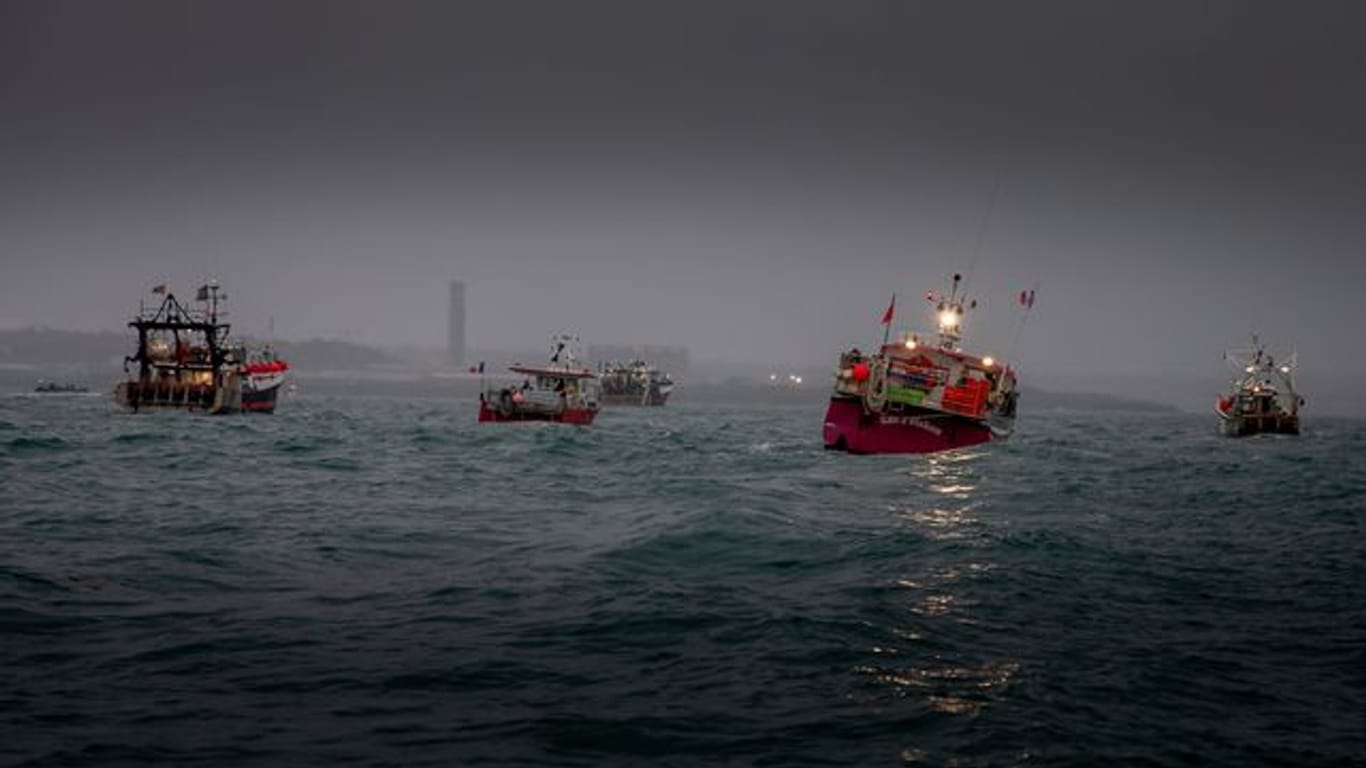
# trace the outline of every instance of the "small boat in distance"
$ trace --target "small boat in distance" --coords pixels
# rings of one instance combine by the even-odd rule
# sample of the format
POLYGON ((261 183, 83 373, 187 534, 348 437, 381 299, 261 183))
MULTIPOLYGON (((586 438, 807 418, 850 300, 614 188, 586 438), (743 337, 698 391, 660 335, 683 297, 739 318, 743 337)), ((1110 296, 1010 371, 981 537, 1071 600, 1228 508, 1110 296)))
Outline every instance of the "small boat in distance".
POLYGON ((35 393, 46 394, 74 394, 89 393, 89 388, 83 385, 68 383, 60 383, 44 380, 40 380, 33 390, 35 393))
POLYGON ((1254 334, 1252 349, 1225 352, 1225 360, 1235 372, 1229 393, 1216 401, 1215 412, 1219 419, 1220 432, 1225 436, 1236 437, 1266 433, 1281 434, 1299 434, 1300 429, 1298 409, 1306 401, 1296 392, 1293 376, 1297 366, 1296 354, 1278 364, 1254 334))
POLYGON ((613 362, 600 365, 598 373, 600 379, 602 403, 606 405, 663 406, 667 401, 674 388, 674 382, 667 373, 661 373, 657 368, 642 360, 634 360, 628 363, 613 362))
MULTIPOLYGON (((977 304, 960 291, 961 275, 954 275, 951 293, 947 296, 930 293, 927 297, 936 309, 937 336, 926 340, 912 333, 896 343, 886 341, 895 308, 895 297, 883 316, 884 336, 880 350, 868 355, 855 348, 841 356, 824 424, 824 447, 861 454, 940 452, 1006 438, 1013 432, 1018 396, 1014 370, 988 356, 978 357, 959 348, 963 319, 977 304)), ((1021 304, 1033 305, 1033 293, 1022 293, 1021 304)))
POLYGON ((535 421, 587 425, 592 423, 599 410, 599 388, 596 373, 580 364, 575 355, 573 336, 556 336, 554 350, 546 366, 511 365, 508 369, 523 378, 521 384, 485 385, 480 388, 478 422, 518 422, 535 421))

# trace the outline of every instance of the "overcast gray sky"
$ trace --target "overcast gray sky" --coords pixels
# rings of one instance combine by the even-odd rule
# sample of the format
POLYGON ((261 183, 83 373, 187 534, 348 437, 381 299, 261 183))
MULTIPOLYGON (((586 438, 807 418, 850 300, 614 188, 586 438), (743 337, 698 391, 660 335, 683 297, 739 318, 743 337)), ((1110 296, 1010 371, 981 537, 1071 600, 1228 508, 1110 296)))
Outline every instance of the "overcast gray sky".
POLYGON ((3 3, 0 13, 0 323, 118 329, 150 285, 166 280, 186 292, 210 275, 228 286, 238 327, 261 333, 272 313, 281 336, 344 336, 376 343, 444 344, 446 280, 468 281, 472 346, 541 347, 551 331, 576 330, 589 342, 686 343, 696 357, 825 363, 844 347, 873 340, 890 291, 901 293, 899 323, 928 319, 923 295, 961 270, 984 305, 968 328, 971 346, 1048 370, 1111 373, 1151 369, 1222 374, 1219 353, 1254 330, 1320 365, 1366 372, 1360 356, 1366 259, 1366 9, 1358 2, 754 2, 299 3, 3 3), (1018 349, 1016 291, 1038 282, 1039 299, 1018 349))

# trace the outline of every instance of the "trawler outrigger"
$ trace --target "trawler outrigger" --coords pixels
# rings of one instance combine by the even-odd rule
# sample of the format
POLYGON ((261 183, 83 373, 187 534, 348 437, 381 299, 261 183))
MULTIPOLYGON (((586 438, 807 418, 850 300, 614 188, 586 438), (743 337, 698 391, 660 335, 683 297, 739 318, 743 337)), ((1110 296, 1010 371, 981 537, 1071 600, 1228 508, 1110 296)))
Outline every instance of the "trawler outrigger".
POLYGON ((1295 389, 1293 376, 1297 366, 1296 354, 1278 363, 1254 335, 1252 349, 1225 352, 1225 359, 1236 373, 1229 393, 1216 401, 1215 411, 1219 419, 1220 431, 1225 436, 1244 436, 1264 433, 1299 434, 1298 408, 1305 402, 1295 389))
MULTIPOLYGON (((882 347, 871 355, 855 349, 841 356, 824 424, 824 447, 856 453, 927 453, 963 447, 1008 437, 1013 430, 1018 396, 1013 369, 988 356, 978 357, 959 348, 963 319, 977 305, 960 291, 961 275, 954 275, 951 293, 947 296, 932 293, 927 297, 936 309, 937 335, 929 340, 910 333, 902 341, 889 343, 885 332, 882 347)), ((889 332, 895 299, 882 319, 889 332)), ((1025 292, 1020 301, 1033 305, 1033 292, 1025 292)))

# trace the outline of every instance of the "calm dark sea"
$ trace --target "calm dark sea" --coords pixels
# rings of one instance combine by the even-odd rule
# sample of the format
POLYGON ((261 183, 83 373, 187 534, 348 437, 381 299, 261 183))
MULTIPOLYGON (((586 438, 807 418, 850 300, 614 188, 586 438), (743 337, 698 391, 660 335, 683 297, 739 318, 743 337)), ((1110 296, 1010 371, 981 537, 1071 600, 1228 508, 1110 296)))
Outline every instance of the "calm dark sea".
POLYGON ((1366 764, 1366 423, 1313 418, 1301 438, 1218 439, 1210 416, 1029 412, 1013 443, 933 457, 850 457, 820 449, 821 408, 688 406, 605 412, 593 428, 475 425, 473 401, 298 398, 274 416, 121 415, 102 397, 0 397, 0 763, 47 765, 794 765, 885 766, 1366 764))

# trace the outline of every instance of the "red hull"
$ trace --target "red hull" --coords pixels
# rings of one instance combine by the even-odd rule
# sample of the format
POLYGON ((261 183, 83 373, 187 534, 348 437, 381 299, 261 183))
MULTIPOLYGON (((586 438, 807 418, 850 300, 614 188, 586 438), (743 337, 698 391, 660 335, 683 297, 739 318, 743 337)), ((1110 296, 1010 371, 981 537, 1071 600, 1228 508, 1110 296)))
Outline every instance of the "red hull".
POLYGON ((500 423, 515 422, 542 422, 563 423, 577 425, 588 425, 592 423, 597 413, 597 409, 569 408, 554 414, 544 413, 527 413, 521 412, 503 413, 481 401, 478 418, 478 422, 496 422, 500 423))
POLYGON ((860 454, 905 453, 931 453, 986 443, 994 439, 991 429, 983 422, 943 412, 911 406, 878 414, 868 413, 860 401, 841 398, 831 398, 824 424, 824 443, 826 448, 860 454))

